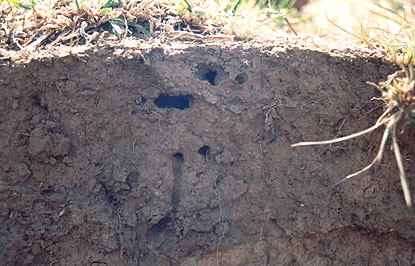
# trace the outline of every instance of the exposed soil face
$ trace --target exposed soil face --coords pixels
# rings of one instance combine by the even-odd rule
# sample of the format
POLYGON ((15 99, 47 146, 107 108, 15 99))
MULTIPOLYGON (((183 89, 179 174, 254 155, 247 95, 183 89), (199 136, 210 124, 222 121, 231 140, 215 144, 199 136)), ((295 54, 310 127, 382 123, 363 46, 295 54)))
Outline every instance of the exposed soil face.
MULTIPOLYGON (((375 155, 382 135, 381 131, 351 141, 330 146, 291 148, 291 144, 304 140, 322 140, 363 130, 373 124, 382 112, 381 103, 369 100, 378 92, 365 81, 377 82, 393 72, 394 67, 358 51, 327 52, 275 44, 196 44, 174 43, 162 46, 136 42, 120 45, 108 45, 64 56, 52 50, 26 63, 3 62, 0 68, 0 189, 0 260, 2 265, 305 265, 415 265, 415 232, 414 219, 405 206, 393 154, 388 150, 381 166, 366 174, 346 182, 330 190, 331 185, 369 163, 375 155)), ((402 150, 405 155, 410 186, 414 187, 414 171, 408 166, 415 160, 412 128, 406 128, 401 137, 402 150)))

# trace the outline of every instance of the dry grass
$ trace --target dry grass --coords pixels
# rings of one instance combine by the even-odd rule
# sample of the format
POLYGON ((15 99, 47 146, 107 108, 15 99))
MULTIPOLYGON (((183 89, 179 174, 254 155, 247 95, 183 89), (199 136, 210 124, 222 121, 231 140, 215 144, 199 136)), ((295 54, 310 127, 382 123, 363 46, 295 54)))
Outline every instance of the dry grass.
POLYGON ((154 30, 159 27, 163 20, 174 14, 173 6, 170 1, 153 1, 149 0, 143 1, 129 1, 122 5, 118 2, 112 2, 100 0, 82 2, 81 4, 72 0, 55 1, 51 0, 46 0, 36 4, 31 10, 20 8, 5 2, 1 3, 0 9, 1 15, 0 20, 4 36, 3 41, 0 45, 4 47, 8 47, 15 50, 47 44, 68 44, 75 45, 88 43, 95 40, 99 37, 107 37, 113 33, 116 35, 125 36, 128 32, 133 33, 137 36, 143 38, 148 38, 152 36, 154 30))
POLYGON ((295 17, 297 12, 292 6, 259 9, 252 0, 241 1, 237 0, 123 0, 50 0, 36 1, 32 0, 24 4, 18 0, 0 0, 0 46, 12 50, 25 50, 41 46, 61 44, 74 46, 82 44, 87 44, 102 39, 126 38, 128 35, 143 39, 158 38, 176 38, 184 32, 189 33, 185 36, 195 39, 202 39, 201 36, 216 35, 230 35, 239 38, 259 38, 263 36, 269 38, 275 35, 282 26, 286 26, 282 19, 295 17))
POLYGON ((386 5, 376 4, 377 9, 371 11, 375 16, 380 18, 384 21, 388 22, 388 24, 383 23, 383 26, 375 25, 361 25, 360 31, 361 41, 373 49, 381 50, 384 54, 386 58, 401 66, 415 65, 413 58, 414 56, 415 24, 412 23, 415 21, 415 7, 411 4, 404 5, 404 3, 399 1, 387 1, 390 4, 386 5))

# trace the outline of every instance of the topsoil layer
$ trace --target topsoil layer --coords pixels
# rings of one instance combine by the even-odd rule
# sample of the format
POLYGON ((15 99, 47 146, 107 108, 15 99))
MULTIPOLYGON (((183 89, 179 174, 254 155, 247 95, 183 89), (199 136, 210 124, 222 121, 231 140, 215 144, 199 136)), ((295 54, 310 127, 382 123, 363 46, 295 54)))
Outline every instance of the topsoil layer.
MULTIPOLYGON (((337 181, 367 165, 375 155, 383 132, 379 130, 354 140, 333 145, 290 148, 291 144, 305 140, 323 140, 353 133, 373 125, 382 111, 382 102, 370 100, 380 93, 366 81, 379 82, 396 70, 394 66, 360 51, 323 51, 281 44, 230 43, 214 44, 173 43, 161 45, 130 41, 115 45, 108 44, 66 54, 59 49, 47 51, 26 62, 2 60, 0 71, 0 265, 196 265, 415 265, 415 220, 405 205, 393 155, 388 147, 382 164, 371 171, 330 189, 337 181)), ((413 128, 405 127, 399 138, 411 188, 415 187, 413 128)))

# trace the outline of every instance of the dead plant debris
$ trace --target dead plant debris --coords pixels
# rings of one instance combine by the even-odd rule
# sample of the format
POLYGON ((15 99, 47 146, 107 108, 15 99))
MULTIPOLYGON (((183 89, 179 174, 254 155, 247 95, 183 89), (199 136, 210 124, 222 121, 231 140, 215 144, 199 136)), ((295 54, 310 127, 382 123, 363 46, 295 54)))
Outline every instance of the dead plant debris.
POLYGON ((0 47, 15 51, 32 49, 41 46, 62 44, 72 46, 83 45, 96 42, 100 40, 123 38, 131 36, 135 38, 144 39, 156 38, 160 39, 179 38, 203 41, 227 41, 235 38, 249 38, 273 35, 277 28, 286 27, 284 19, 293 17, 296 13, 295 1, 278 1, 276 5, 272 7, 259 6, 257 1, 228 0, 214 1, 192 0, 48 0, 41 1, 0 0, 0 47))

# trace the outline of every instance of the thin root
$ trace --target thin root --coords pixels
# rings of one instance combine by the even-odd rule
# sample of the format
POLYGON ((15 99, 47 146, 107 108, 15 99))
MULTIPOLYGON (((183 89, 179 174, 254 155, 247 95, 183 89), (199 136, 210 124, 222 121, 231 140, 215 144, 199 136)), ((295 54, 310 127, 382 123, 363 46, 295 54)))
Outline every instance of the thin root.
POLYGON ((378 119, 376 123, 377 124, 381 123, 381 122, 385 117, 385 116, 389 114, 392 109, 390 106, 378 119))
POLYGON ((369 128, 359 132, 346 136, 334 139, 322 141, 308 142, 302 142, 294 144, 291 145, 291 147, 305 146, 314 145, 319 145, 330 144, 340 142, 347 140, 364 135, 373 131, 382 125, 393 120, 394 115, 390 117, 385 119, 384 117, 390 112, 390 109, 387 109, 381 116, 382 119, 377 121, 377 123, 373 126, 369 128))
POLYGON ((398 143, 397 142, 396 131, 396 127, 397 123, 400 119, 403 111, 401 110, 387 118, 385 118, 390 112, 392 108, 388 108, 379 118, 374 126, 360 132, 343 137, 330 140, 315 142, 303 142, 291 145, 293 147, 311 145, 329 144, 346 140, 363 135, 370 132, 383 125, 387 122, 381 142, 378 153, 371 163, 362 169, 358 171, 347 176, 331 186, 329 190, 343 182, 353 177, 361 174, 373 167, 376 163, 381 162, 385 147, 388 136, 391 134, 392 138, 392 145, 399 170, 400 174, 400 179, 404 197, 407 207, 412 207, 412 201, 406 176, 398 143))
POLYGON ((346 180, 358 175, 359 175, 365 172, 375 165, 376 163, 381 161, 382 159, 383 154, 385 145, 390 132, 390 128, 396 123, 398 118, 395 117, 395 115, 391 117, 391 119, 387 125, 382 138, 379 150, 376 156, 371 163, 362 169, 354 173, 347 176, 330 187, 330 190, 334 187, 338 185, 346 180))
MULTIPOLYGON (((401 185, 403 190, 405 202, 408 207, 412 207, 412 201, 406 177, 405 171, 403 166, 402 159, 400 151, 399 146, 396 139, 396 127, 395 125, 392 129, 392 140, 393 148, 398 167, 399 168, 401 185)), ((397 121, 400 117, 400 116, 396 119, 397 121)))

